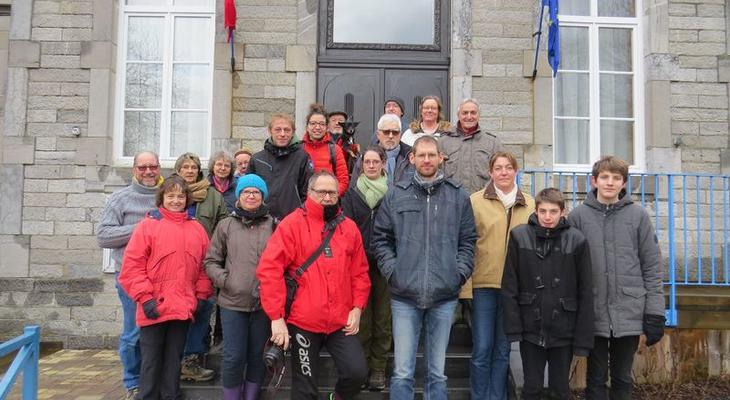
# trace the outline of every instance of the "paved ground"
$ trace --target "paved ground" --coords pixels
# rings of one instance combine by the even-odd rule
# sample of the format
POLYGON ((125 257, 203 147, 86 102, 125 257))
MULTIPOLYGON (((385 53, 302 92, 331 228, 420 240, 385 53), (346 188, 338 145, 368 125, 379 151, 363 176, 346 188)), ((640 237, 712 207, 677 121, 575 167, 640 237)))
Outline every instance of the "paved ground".
MULTIPOLYGON (((40 361, 39 386, 38 399, 110 400, 124 399, 124 391, 121 381, 121 368, 117 352, 113 350, 62 350, 44 357, 40 361)), ((8 400, 21 400, 22 378, 17 381, 8 400)))

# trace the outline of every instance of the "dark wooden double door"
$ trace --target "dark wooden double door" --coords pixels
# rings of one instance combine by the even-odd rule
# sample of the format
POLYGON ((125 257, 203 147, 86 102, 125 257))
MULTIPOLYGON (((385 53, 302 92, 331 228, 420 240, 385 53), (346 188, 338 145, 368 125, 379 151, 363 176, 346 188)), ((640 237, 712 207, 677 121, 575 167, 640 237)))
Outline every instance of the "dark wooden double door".
MULTIPOLYGON (((364 67, 325 67, 319 66, 318 71, 317 93, 319 101, 329 110, 344 110, 360 123, 357 128, 355 139, 363 148, 369 144, 378 120, 383 113, 384 100, 394 95, 403 100, 405 108, 403 120, 406 124, 417 116, 420 99, 428 95, 438 95, 444 103, 446 119, 448 116, 448 71, 444 69, 423 69, 362 66, 364 67)), ((403 132, 408 128, 404 125, 403 132)))

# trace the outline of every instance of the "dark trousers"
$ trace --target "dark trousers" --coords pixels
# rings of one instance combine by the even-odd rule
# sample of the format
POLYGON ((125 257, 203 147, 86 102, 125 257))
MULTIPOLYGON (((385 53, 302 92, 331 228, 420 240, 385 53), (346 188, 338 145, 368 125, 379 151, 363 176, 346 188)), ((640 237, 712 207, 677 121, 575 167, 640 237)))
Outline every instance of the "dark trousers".
POLYGON ((139 396, 140 400, 172 400, 181 398, 179 387, 179 382, 182 357, 189 325, 189 321, 172 320, 140 328, 141 369, 140 374, 139 396))
POLYGON ((618 338, 607 338, 595 336, 594 349, 589 354, 587 369, 587 375, 586 400, 630 400, 632 396, 632 388, 633 382, 631 374, 634 356, 639 344, 639 336, 630 336, 618 338), (610 369, 610 394, 606 388, 610 369))
POLYGON ((391 348, 392 340, 392 315, 390 303, 390 290, 384 277, 376 269, 370 268, 371 290, 368 304, 363 312, 360 323, 360 331, 357 335, 361 342, 367 359, 369 369, 372 371, 378 371, 385 372, 388 354, 391 348))
POLYGON ((263 348, 270 335, 270 321, 262 310, 251 312, 234 311, 221 306, 220 310, 223 338, 223 354, 222 379, 224 388, 232 388, 241 386, 243 379, 244 367, 246 371, 246 381, 255 383, 262 384, 265 377, 266 371, 263 361, 263 348))
POLYGON ((338 380, 335 386, 335 392, 345 399, 351 399, 360 391, 361 385, 367 380, 367 366, 361 346, 356 336, 345 336, 343 330, 338 330, 328 335, 309 332, 290 324, 289 329, 291 348, 292 372, 292 400, 309 400, 318 398, 318 373, 320 366, 320 349, 325 346, 331 355, 338 373, 338 380))
POLYGON ((545 348, 526 341, 520 341, 520 351, 523 365, 524 377, 524 385, 522 395, 522 399, 527 400, 541 400, 543 391, 545 363, 549 364, 548 365, 549 399, 570 399, 569 378, 569 373, 572 360, 572 346, 565 346, 550 348, 545 348))

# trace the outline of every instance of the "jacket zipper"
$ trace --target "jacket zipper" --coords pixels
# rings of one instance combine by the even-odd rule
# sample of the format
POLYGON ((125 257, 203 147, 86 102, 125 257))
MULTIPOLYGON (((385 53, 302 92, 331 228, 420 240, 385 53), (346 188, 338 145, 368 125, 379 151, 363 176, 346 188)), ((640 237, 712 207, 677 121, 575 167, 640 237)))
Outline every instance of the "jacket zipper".
POLYGON ((430 198, 431 196, 430 191, 427 191, 426 200, 426 239, 426 261, 423 280, 422 279, 423 295, 423 302, 425 306, 428 296, 427 290, 427 284, 429 272, 430 258, 430 198))

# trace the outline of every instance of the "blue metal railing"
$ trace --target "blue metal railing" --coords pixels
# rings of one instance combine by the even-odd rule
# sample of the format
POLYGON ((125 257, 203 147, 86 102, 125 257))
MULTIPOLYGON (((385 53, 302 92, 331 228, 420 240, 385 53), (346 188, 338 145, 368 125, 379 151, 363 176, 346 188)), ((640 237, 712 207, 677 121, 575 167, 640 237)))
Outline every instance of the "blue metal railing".
MULTIPOLYGON (((653 220, 655 231, 665 258, 664 281, 669 291, 669 306, 666 313, 668 325, 676 325, 676 289, 678 285, 730 286, 730 207, 728 189, 730 185, 730 176, 722 175, 681 173, 635 173, 630 175, 627 187, 634 199, 647 209, 653 220)), ((567 208, 571 209, 580 203, 591 188, 589 172, 573 172, 542 170, 522 170, 517 179, 520 186, 529 193, 534 194, 545 187, 556 187, 566 194, 567 208)))
POLYGON ((23 378, 22 397, 25 400, 33 400, 37 399, 38 384, 38 366, 40 347, 40 327, 36 326, 30 326, 25 328, 23 334, 4 343, 0 344, 0 357, 3 357, 17 350, 17 354, 0 382, 0 399, 5 399, 10 393, 19 373, 22 373, 23 378))

